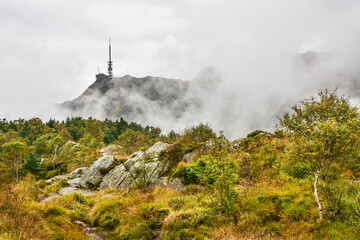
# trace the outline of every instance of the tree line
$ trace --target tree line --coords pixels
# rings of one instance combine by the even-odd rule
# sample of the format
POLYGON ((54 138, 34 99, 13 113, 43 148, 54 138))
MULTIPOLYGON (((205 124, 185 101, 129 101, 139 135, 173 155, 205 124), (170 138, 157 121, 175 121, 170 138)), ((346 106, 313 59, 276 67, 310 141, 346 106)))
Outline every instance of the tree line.
MULTIPOLYGON (((102 121, 91 118, 85 119, 81 117, 75 117, 60 121, 54 119, 50 119, 45 123, 39 118, 11 120, 0 119, 0 172, 17 181, 19 180, 20 175, 24 175, 29 171, 41 178, 46 178, 58 174, 66 172, 69 164, 73 164, 82 157, 83 160, 74 165, 78 166, 88 163, 98 156, 98 151, 99 147, 110 144, 116 143, 126 147, 128 152, 138 149, 140 146, 149 145, 157 139, 168 137, 162 135, 161 129, 149 126, 143 126, 135 122, 127 122, 122 118, 115 120, 106 119, 102 121), (7 171, 8 167, 12 171, 7 171), (42 166, 40 169, 40 162, 42 166)), ((176 136, 175 132, 171 132, 170 138, 176 136)))

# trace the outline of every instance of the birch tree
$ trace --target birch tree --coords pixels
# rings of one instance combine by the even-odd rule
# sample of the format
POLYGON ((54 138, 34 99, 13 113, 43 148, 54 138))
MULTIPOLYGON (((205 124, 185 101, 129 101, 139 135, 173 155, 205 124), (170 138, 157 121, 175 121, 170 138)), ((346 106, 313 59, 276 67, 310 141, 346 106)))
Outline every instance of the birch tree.
POLYGON ((303 101, 293 107, 293 113, 285 113, 280 122, 281 127, 291 136, 292 142, 288 149, 292 157, 298 161, 307 162, 313 166, 314 172, 314 180, 313 184, 314 192, 314 196, 318 209, 319 218, 322 219, 324 215, 323 208, 319 196, 318 184, 321 176, 328 185, 328 174, 332 164, 336 162, 345 163, 355 158, 358 152, 359 144, 359 134, 360 126, 358 109, 350 105, 349 98, 342 96, 337 96, 335 92, 331 92, 327 90, 324 90, 319 92, 317 97, 312 97, 303 101))

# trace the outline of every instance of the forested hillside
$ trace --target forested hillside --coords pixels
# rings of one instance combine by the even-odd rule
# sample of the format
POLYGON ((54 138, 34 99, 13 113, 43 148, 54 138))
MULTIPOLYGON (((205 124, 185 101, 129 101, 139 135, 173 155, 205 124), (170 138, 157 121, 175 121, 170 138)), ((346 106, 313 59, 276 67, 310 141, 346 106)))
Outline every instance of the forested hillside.
POLYGON ((3 119, 0 124, 0 239, 358 239, 360 235, 359 177, 360 169, 360 113, 358 108, 350 104, 349 98, 327 90, 322 90, 315 96, 301 101, 279 119, 278 128, 273 132, 258 130, 250 133, 244 138, 229 140, 221 132, 215 133, 208 124, 200 124, 187 128, 181 133, 162 134, 161 129, 127 122, 123 119, 99 121, 95 119, 69 118, 64 121, 50 120, 44 123, 39 118, 10 121, 3 119))

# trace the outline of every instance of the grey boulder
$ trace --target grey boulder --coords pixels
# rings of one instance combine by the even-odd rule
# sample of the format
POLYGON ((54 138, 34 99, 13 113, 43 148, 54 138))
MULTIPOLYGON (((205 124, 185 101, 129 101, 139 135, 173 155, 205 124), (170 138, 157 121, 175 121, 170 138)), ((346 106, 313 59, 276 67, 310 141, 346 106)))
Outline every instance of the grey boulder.
POLYGON ((115 161, 113 156, 109 155, 105 155, 97 160, 90 168, 82 177, 80 181, 79 185, 84 188, 93 188, 97 187, 100 183, 104 175, 105 175, 114 167, 115 161))
POLYGON ((122 189, 122 190, 131 188, 135 183, 139 183, 146 182, 152 185, 156 185, 162 173, 164 168, 164 164, 158 160, 159 155, 162 151, 167 149, 170 145, 162 142, 158 142, 151 147, 145 151, 140 151, 133 153, 130 157, 125 163, 118 166, 113 169, 104 177, 102 182, 100 185, 100 191, 109 188, 122 189))

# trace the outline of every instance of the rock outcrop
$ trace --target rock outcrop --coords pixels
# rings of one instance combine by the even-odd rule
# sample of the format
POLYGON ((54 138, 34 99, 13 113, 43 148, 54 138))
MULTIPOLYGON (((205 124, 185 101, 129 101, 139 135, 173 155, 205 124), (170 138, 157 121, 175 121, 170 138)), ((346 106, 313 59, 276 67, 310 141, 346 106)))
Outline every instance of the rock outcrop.
POLYGON ((114 157, 109 153, 113 147, 107 148, 103 148, 103 156, 98 159, 90 168, 85 168, 87 167, 77 169, 71 173, 54 177, 46 181, 46 183, 51 184, 55 183, 63 179, 68 181, 69 187, 64 188, 59 191, 59 195, 62 195, 74 192, 79 192, 85 195, 91 194, 93 192, 85 189, 96 189, 103 190, 108 188, 126 190, 136 185, 141 186, 158 186, 170 188, 177 190, 181 190, 183 187, 179 179, 171 179, 171 180, 164 176, 170 166, 159 158, 160 153, 168 148, 170 145, 162 142, 158 142, 145 151, 140 151, 133 153, 127 161, 117 166, 114 157))
POLYGON ((125 190, 129 188, 134 185, 134 181, 132 177, 123 164, 116 166, 113 170, 112 170, 104 177, 102 182, 100 186, 100 190, 103 190, 108 188, 125 190))
POLYGON ((68 174, 63 175, 59 175, 44 181, 47 184, 51 184, 49 185, 59 182, 61 180, 70 180, 82 177, 84 174, 89 168, 85 167, 81 167, 68 174))
POLYGON ((113 156, 109 155, 104 155, 104 156, 98 159, 82 177, 79 185, 84 188, 93 188, 97 187, 100 183, 103 177, 114 167, 115 161, 113 156))
POLYGON ((108 189, 115 189, 126 190, 136 185, 141 187, 156 186, 173 189, 180 192, 184 187, 179 179, 169 179, 168 177, 164 176, 168 169, 168 164, 160 159, 159 158, 160 153, 165 150, 171 145, 162 142, 158 142, 145 151, 140 151, 133 153, 125 163, 116 166, 115 158, 107 151, 112 148, 112 147, 103 151, 103 156, 98 159, 90 168, 79 168, 69 174, 57 176, 47 180, 46 183, 51 184, 55 183, 63 179, 69 183, 69 186, 62 189, 57 193, 54 193, 49 197, 40 202, 46 202, 59 197, 63 195, 75 192, 85 195, 90 195, 96 193, 95 189, 103 190, 108 189))
POLYGON ((100 185, 100 191, 109 188, 122 189, 122 190, 130 188, 135 184, 143 185, 151 185, 155 186, 159 185, 162 174, 166 166, 164 163, 159 160, 159 154, 170 146, 168 143, 158 142, 151 147, 145 151, 139 151, 134 153, 130 157, 125 163, 120 165, 116 167, 107 174, 100 185))

